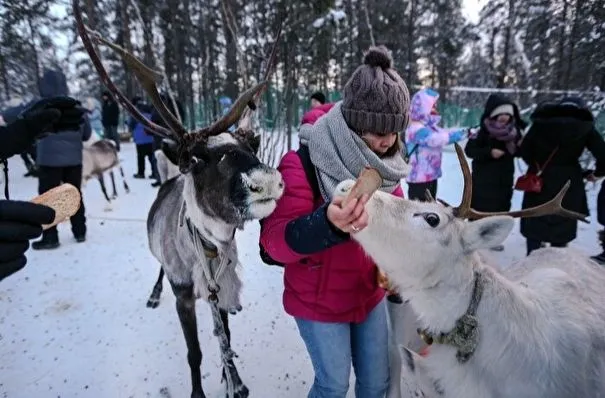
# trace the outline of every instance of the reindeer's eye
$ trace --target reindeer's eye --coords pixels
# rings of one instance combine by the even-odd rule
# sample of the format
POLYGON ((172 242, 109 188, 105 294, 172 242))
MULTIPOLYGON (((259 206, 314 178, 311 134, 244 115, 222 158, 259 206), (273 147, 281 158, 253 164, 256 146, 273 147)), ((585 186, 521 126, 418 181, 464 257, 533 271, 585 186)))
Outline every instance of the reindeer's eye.
POLYGON ((262 193, 263 191, 263 187, 259 186, 250 186, 249 189, 251 192, 256 193, 262 193))
POLYGON ((428 225, 434 228, 438 226, 440 222, 440 219, 438 215, 434 213, 424 213, 423 216, 424 220, 426 221, 428 225))

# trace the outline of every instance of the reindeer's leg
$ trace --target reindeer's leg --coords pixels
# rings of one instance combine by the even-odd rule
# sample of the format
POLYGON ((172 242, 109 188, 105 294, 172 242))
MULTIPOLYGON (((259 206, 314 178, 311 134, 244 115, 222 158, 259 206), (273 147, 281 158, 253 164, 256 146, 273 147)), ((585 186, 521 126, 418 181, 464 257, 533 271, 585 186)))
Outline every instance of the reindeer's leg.
POLYGON ((105 197, 108 202, 112 202, 111 201, 107 193, 103 175, 102 173, 97 176, 97 177, 99 181, 102 191, 105 197))
POLYGON ((243 384, 233 360, 235 353, 231 350, 230 343, 230 333, 228 325, 228 312, 222 309, 218 309, 218 305, 210 303, 215 327, 214 334, 218 336, 223 363, 224 368, 223 372, 223 376, 226 381, 227 387, 227 398, 247 398, 249 395, 249 389, 243 384), (229 395, 232 390, 234 395, 229 395))
POLYGON ((130 191, 129 187, 126 181, 124 172, 122 166, 119 167, 119 168, 121 176, 123 180, 123 185, 126 193, 129 193, 130 191))
POLYGON ((147 302, 146 306, 149 308, 154 308, 158 307, 161 293, 163 288, 162 284, 164 275, 164 271, 161 266, 158 278, 154 286, 151 294, 147 302))
POLYGON ((115 182, 115 177, 113 171, 114 170, 110 170, 109 174, 110 174, 112 185, 113 192, 112 199, 116 199, 117 197, 117 192, 115 182))
POLYGON ((191 398, 206 398, 201 385, 201 372, 200 368, 202 359, 202 353, 199 342, 198 337, 195 309, 195 299, 192 285, 180 286, 171 285, 176 298, 176 307, 178 315, 184 335, 188 351, 187 356, 191 374, 192 386, 191 398))

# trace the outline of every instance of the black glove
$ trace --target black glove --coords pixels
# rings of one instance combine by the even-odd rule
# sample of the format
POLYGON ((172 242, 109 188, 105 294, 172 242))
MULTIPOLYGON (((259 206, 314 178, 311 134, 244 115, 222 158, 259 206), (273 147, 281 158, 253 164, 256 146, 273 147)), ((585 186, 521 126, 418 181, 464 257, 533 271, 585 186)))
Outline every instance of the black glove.
POLYGON ((29 148, 37 138, 40 138, 43 134, 55 131, 68 130, 79 130, 84 109, 79 106, 79 102, 72 98, 68 97, 54 97, 50 98, 46 98, 36 102, 21 113, 16 121, 4 127, 0 132, 0 158, 5 159, 22 152, 29 148))
POLYGON ((70 97, 64 96, 57 97, 45 98, 35 103, 30 107, 21 113, 21 117, 28 118, 40 111, 51 109, 56 109, 60 111, 60 117, 52 125, 50 130, 54 131, 79 130, 82 122, 82 116, 86 113, 86 109, 81 106, 80 102, 70 97))
POLYGON ((37 237, 42 234, 42 224, 49 224, 55 219, 55 212, 52 208, 42 205, 21 201, 0 200, 0 280, 1 280, 21 269, 25 266, 27 260, 24 254, 29 247, 29 240, 37 237))

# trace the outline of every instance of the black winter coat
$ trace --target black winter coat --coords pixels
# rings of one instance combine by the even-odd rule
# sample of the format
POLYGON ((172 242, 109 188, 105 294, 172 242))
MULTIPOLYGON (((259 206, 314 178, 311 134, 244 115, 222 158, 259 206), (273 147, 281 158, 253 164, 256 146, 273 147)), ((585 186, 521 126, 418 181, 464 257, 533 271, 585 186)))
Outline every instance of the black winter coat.
POLYGON ((472 169, 473 185, 472 206, 475 210, 489 212, 510 211, 513 190, 515 165, 514 167, 514 154, 510 154, 504 142, 491 138, 485 126, 485 121, 496 107, 507 104, 512 105, 514 110, 515 124, 519 141, 521 137, 521 131, 526 127, 526 123, 521 119, 517 105, 507 97, 497 94, 493 94, 488 97, 483 115, 481 117, 481 127, 476 137, 468 140, 465 149, 466 155, 472 159, 472 169), (506 153, 497 160, 491 156, 491 149, 500 149, 506 153))
POLYGON ((102 123, 104 127, 109 127, 113 126, 117 127, 119 123, 120 110, 118 105, 107 91, 103 93, 108 97, 107 100, 104 100, 102 106, 102 123))
MULTIPOLYGON (((542 169, 543 190, 539 193, 524 193, 522 208, 527 208, 543 204, 554 197, 568 180, 572 182, 562 202, 565 208, 588 215, 589 213, 583 177, 583 171, 578 161, 584 149, 588 149, 596 159, 596 169, 594 174, 599 177, 605 175, 605 142, 594 127, 594 119, 589 109, 553 104, 539 106, 532 116, 533 124, 522 142, 520 154, 530 169, 535 172, 538 164, 542 169), (550 163, 543 168, 545 161, 556 148, 556 151, 550 163)), ((525 218, 521 220, 521 234, 527 238, 552 243, 564 244, 576 239, 577 221, 559 216, 550 215, 533 218, 525 218)))

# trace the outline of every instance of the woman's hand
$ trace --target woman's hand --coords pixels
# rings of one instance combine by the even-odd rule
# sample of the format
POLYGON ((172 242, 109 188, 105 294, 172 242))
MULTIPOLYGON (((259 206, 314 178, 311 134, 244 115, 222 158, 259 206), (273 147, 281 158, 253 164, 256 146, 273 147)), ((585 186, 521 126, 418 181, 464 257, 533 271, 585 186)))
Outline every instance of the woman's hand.
POLYGON ((494 148, 494 149, 491 150, 491 155, 494 159, 498 159, 504 155, 505 155, 505 152, 499 149, 494 148))
POLYGON ((335 197, 327 208, 327 219, 337 228, 346 233, 355 233, 360 231, 368 225, 368 215, 365 209, 365 205, 369 199, 369 195, 365 194, 361 198, 351 200, 343 209, 341 206, 344 198, 340 197, 335 197))

